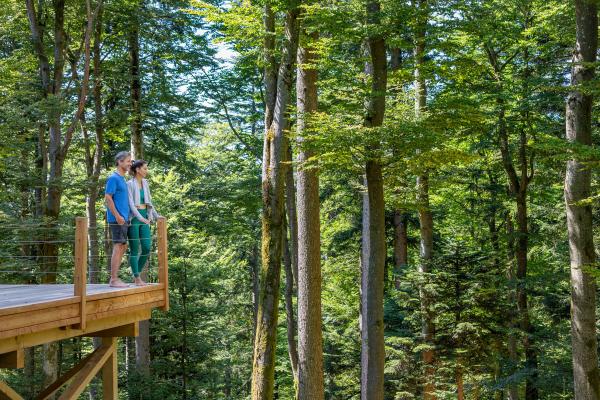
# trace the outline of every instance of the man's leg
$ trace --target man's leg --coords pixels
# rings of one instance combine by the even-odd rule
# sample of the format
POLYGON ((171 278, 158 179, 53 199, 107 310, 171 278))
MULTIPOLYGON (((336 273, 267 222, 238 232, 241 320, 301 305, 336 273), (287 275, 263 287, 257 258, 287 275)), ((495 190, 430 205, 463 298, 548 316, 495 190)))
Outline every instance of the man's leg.
POLYGON ((112 237, 114 245, 111 260, 111 277, 109 285, 115 287, 127 287, 128 285, 123 282, 118 278, 118 274, 122 258, 126 251, 127 247, 127 225, 112 225, 111 228, 112 237))
POLYGON ((113 247, 113 251, 111 259, 111 281, 115 281, 118 280, 118 274, 123 255, 125 254, 127 247, 127 243, 115 243, 113 247))

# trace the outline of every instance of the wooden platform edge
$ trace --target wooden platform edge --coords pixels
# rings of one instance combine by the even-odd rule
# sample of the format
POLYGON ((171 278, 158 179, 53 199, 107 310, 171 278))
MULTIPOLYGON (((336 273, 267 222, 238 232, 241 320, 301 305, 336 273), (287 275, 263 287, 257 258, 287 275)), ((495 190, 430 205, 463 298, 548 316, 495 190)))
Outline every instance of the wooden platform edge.
POLYGON ((131 324, 136 322, 150 319, 151 315, 151 309, 145 308, 115 316, 89 321, 85 330, 77 329, 70 326, 54 328, 36 332, 0 339, 0 354, 7 353, 47 343, 79 336, 93 336, 94 333, 131 324))

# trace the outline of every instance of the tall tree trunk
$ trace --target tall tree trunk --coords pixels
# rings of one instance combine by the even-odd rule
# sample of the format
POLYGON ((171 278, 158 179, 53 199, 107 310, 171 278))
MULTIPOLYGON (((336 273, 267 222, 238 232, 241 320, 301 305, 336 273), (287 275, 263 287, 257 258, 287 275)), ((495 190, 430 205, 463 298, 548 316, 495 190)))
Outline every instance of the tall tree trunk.
MULTIPOLYGON (((384 341, 383 300, 386 251, 385 230, 385 213, 382 168, 378 153, 380 147, 379 138, 369 138, 367 146, 369 155, 365 167, 367 194, 363 198, 366 203, 362 210, 368 211, 368 215, 363 218, 363 235, 362 264, 362 290, 361 373, 361 400, 383 400, 385 350, 384 341)), ((371 92, 367 104, 364 122, 364 126, 369 128, 382 126, 385 110, 385 97, 387 85, 387 61, 384 37, 379 33, 372 33, 367 39, 370 61, 367 68, 372 80, 371 92)), ((381 23, 380 19, 381 7, 379 1, 369 1, 367 5, 367 21, 373 30, 377 30, 381 23)))
POLYGON ((297 325, 296 321, 293 301, 294 293, 294 281, 295 279, 292 264, 293 263, 292 258, 291 240, 289 240, 284 229, 283 239, 284 243, 283 244, 285 275, 285 299, 286 321, 286 325, 288 346, 288 350, 294 382, 297 382, 298 376, 298 354, 296 338, 297 325))
POLYGON ((128 41, 130 64, 130 83, 131 123, 131 145, 132 159, 136 160, 144 158, 144 152, 142 126, 141 103, 140 55, 139 37, 140 21, 139 17, 140 5, 137 1, 131 16, 131 21, 129 29, 128 41))
MULTIPOLYGON (((286 137, 286 159, 289 164, 289 167, 286 171, 286 186, 285 190, 286 194, 286 205, 287 219, 289 230, 291 262, 295 288, 294 293, 296 295, 298 271, 298 229, 297 214, 296 191, 296 187, 294 177, 294 170, 292 162, 293 158, 291 142, 286 137)), ((288 131, 290 129, 289 125, 287 129, 288 131)))
MULTIPOLYGON (((298 56, 297 82, 296 86, 297 98, 297 132, 298 154, 297 190, 298 238, 298 321, 299 361, 298 400, 324 400, 321 292, 320 235, 320 223, 319 176, 317 168, 306 166, 307 161, 316 154, 305 144, 308 135, 306 131, 311 124, 311 114, 318 110, 317 85, 317 71, 314 65, 318 60, 313 48, 318 36, 317 32, 307 35, 304 26, 301 32, 298 56)), ((307 22, 306 17, 303 22, 307 22)))
MULTIPOLYGON (((62 106, 55 107, 47 114, 47 125, 49 129, 49 143, 46 154, 40 154, 44 158, 49 160, 48 188, 44 206, 42 211, 48 222, 49 233, 43 238, 44 242, 41 247, 41 269, 43 273, 42 283, 55 283, 58 264, 58 233, 56 228, 60 211, 60 207, 63 188, 61 183, 64 164, 74 131, 81 118, 87 98, 90 64, 90 45, 95 16, 92 12, 90 0, 85 1, 87 22, 84 37, 84 64, 83 71, 75 114, 64 134, 61 126, 62 106)), ((60 101, 62 94, 62 79, 64 72, 66 40, 65 25, 65 0, 57 0, 53 1, 54 23, 53 67, 51 72, 49 60, 43 42, 43 31, 38 19, 33 0, 26 0, 26 6, 34 50, 38 59, 43 98, 51 96, 60 101), (49 81, 52 73, 53 80, 49 81)), ((56 380, 58 373, 58 347, 56 343, 50 343, 43 346, 44 358, 43 363, 44 383, 48 385, 56 380)), ((40 137, 40 149, 46 151, 45 138, 40 137)), ((43 14, 41 8, 39 16, 43 14)))
MULTIPOLYGON (((508 254, 507 277, 509 283, 508 304, 512 305, 516 304, 516 281, 514 269, 515 253, 515 249, 514 240, 515 236, 513 219, 510 212, 506 212, 506 226, 508 254)), ((517 349, 517 337, 515 333, 517 325, 514 309, 510 308, 507 324, 509 329, 508 340, 508 349, 510 364, 510 373, 514 374, 518 366, 519 360, 517 349)), ((508 400, 518 400, 519 396, 518 385, 512 381, 508 388, 508 400)))
POLYGON ((526 400, 533 400, 538 398, 538 389, 536 385, 538 373, 537 370, 537 353, 534 348, 533 327, 530 321, 528 309, 528 300, 526 280, 527 274, 528 229, 527 224, 528 219, 527 214, 527 194, 525 190, 523 193, 517 196, 517 225, 518 229, 517 252, 517 306, 519 313, 520 328, 525 335, 523 339, 526 361, 526 366, 528 373, 526 380, 526 391, 525 396, 526 400))
MULTIPOLYGON (((424 71, 424 63, 428 17, 428 0, 414 0, 416 14, 415 45, 414 51, 415 65, 414 77, 415 87, 415 116, 419 119, 426 109, 426 100, 427 92, 424 71)), ((429 176, 427 171, 423 171, 417 178, 417 199, 420 227, 420 254, 419 273, 424 276, 430 273, 433 250, 433 220, 429 200, 429 176)), ((421 309, 423 315, 421 336, 427 347, 422 353, 422 358, 425 368, 423 399, 435 399, 435 371, 433 366, 435 357, 434 346, 434 338, 435 330, 429 295, 424 289, 420 288, 421 309)))
MULTIPOLYGON (((294 382, 298 381, 298 349, 296 337, 297 331, 296 313, 294 308, 293 299, 296 294, 298 270, 298 235, 297 222, 296 195, 294 177, 294 170, 291 163, 292 159, 292 148, 288 138, 285 138, 286 155, 285 160, 289 165, 286 172, 285 195, 286 199, 287 225, 289 228, 289 241, 288 235, 285 229, 283 234, 284 244, 284 263, 286 274, 285 298, 286 308, 288 347, 294 382)), ((290 122, 288 119, 288 125, 286 130, 290 129, 290 122)))
MULTIPOLYGON (((396 289, 399 289, 401 284, 400 275, 403 268, 405 268, 408 263, 408 246, 407 225, 408 215, 398 208, 394 210, 393 217, 394 236, 393 239, 394 271, 394 285, 396 289)), ((402 53, 401 49, 396 47, 391 49, 390 66, 390 71, 396 71, 401 67, 402 59, 402 53)))
MULTIPOLYGON (((292 75, 297 52, 298 36, 297 16, 298 12, 297 3, 293 1, 286 16, 282 61, 277 75, 276 98, 272 123, 266 126, 263 160, 262 187, 263 212, 262 219, 262 264, 260 278, 260 290, 253 362, 252 385, 252 400, 269 400, 273 398, 276 337, 280 280, 284 226, 284 196, 286 167, 282 162, 285 158, 284 130, 287 125, 287 114, 292 82, 292 75)), ((267 35, 271 29, 267 27, 267 35)))
POLYGON ((259 271, 258 248, 258 243, 253 243, 251 251, 249 261, 249 269, 252 287, 252 301, 253 323, 253 333, 252 346, 254 349, 254 338, 256 330, 257 324, 258 309, 259 289, 259 271))
MULTIPOLYGON (((140 28, 140 19, 139 14, 141 7, 141 1, 137 1, 130 17, 131 19, 128 36, 128 43, 130 67, 130 89, 131 119, 131 145, 132 159, 142 159, 144 155, 144 144, 142 128, 141 97, 140 54, 139 32, 140 28)), ((139 335, 135 338, 136 360, 136 371, 143 376, 148 376, 150 372, 150 321, 146 320, 139 323, 139 335)), ((144 268, 140 276, 143 280, 147 280, 147 268, 144 268)))
MULTIPOLYGON (((85 114, 81 115, 82 130, 84 138, 86 169, 88 183, 86 198, 86 215, 88 219, 88 233, 89 283, 96 284, 100 283, 100 246, 98 233, 97 200, 99 193, 99 180, 103 147, 103 130, 101 92, 101 70, 100 47, 102 24, 102 8, 99 8, 97 23, 94 38, 94 78, 93 91, 95 114, 95 130, 94 147, 92 152, 85 114)), ((99 397, 97 386, 91 385, 88 397, 93 400, 99 397)), ((93 337, 92 341, 95 349, 101 346, 101 337, 93 337)))
POLYGON ((533 327, 529 319, 526 279, 527 275, 528 229, 527 198, 527 189, 533 175, 528 175, 528 158, 526 154, 527 137, 523 129, 520 133, 519 146, 519 175, 514 166, 509 146, 504 107, 504 102, 500 97, 497 102, 499 106, 499 118, 498 127, 499 145, 502 157, 502 163, 509 180, 509 190, 515 201, 517 209, 517 232, 516 259, 517 263, 516 274, 516 304, 519 317, 519 325, 524 335, 523 343, 528 371, 526 382, 525 399, 534 400, 538 398, 538 390, 536 386, 537 376, 537 353, 534 348, 533 327))
MULTIPOLYGON (((88 180, 88 189, 86 207, 89 228, 88 232, 90 264, 89 279, 90 283, 99 283, 100 279, 99 275, 100 269, 99 265, 100 247, 98 234, 97 217, 97 201, 99 193, 99 178, 101 170, 104 141, 104 127, 102 101, 102 64, 100 50, 100 46, 102 41, 103 21, 102 23, 103 11, 102 0, 100 0, 94 35, 93 56, 93 93, 95 120, 95 147, 93 153, 89 150, 90 146, 86 146, 86 160, 88 180)), ((87 134, 85 138, 87 140, 87 134)))
MULTIPOLYGON (((578 202, 590 197, 591 171, 578 160, 569 160, 567 164, 564 191, 566 207, 571 269, 571 333, 574 383, 574 400, 600 400, 600 374, 598 365, 596 323, 596 284, 594 276, 585 270, 594 266, 596 257, 593 240, 592 209, 590 203, 582 204, 578 202)), ((590 0, 575 0, 576 24, 576 46, 573 56, 571 79, 572 88, 567 99, 566 110, 566 135, 569 142, 592 147, 592 135, 591 118, 593 95, 586 91, 588 85, 594 80, 596 56, 598 41, 598 30, 597 2, 590 0)))
POLYGON ((399 289, 401 283, 400 276, 402 269, 404 269, 408 263, 408 245, 407 224, 408 216, 400 210, 395 210, 393 218, 394 232, 394 255, 395 277, 394 282, 396 289, 399 289))

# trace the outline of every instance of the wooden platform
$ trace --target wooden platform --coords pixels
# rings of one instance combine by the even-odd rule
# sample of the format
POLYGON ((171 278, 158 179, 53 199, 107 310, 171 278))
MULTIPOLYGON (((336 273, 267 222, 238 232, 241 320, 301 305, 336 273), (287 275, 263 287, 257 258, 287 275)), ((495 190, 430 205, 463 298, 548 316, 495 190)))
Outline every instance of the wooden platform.
POLYGON ((112 288, 107 285, 86 285, 86 293, 84 317, 86 321, 85 327, 81 328, 81 296, 74 296, 74 285, 0 285, 0 354, 9 352, 61 339, 83 335, 90 335, 96 332, 148 319, 153 308, 165 308, 167 301, 164 283, 159 283, 142 287, 112 288))
MULTIPOLYGON (((101 372, 103 385, 103 400, 118 400, 117 337, 138 336, 139 322, 150 319, 152 309, 157 308, 167 311, 169 307, 167 239, 166 218, 160 217, 157 222, 158 282, 141 287, 113 288, 105 284, 87 284, 87 218, 76 218, 74 284, 28 285, 0 284, 0 368, 24 368, 24 349, 78 336, 93 336, 102 338, 102 344, 35 397, 39 400, 48 400, 64 387, 58 400, 76 400, 95 376, 101 372)), ((0 379, 0 400, 24 400, 21 396, 0 379)))

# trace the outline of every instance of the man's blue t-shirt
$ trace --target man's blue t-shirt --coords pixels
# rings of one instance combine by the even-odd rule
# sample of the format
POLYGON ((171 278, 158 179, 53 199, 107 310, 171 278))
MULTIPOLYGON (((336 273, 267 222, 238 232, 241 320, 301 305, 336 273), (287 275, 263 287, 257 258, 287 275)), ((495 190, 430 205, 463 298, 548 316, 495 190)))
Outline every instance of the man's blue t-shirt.
MULTIPOLYGON (((107 180, 106 185, 105 194, 112 195, 117 212, 127 221, 129 216, 129 206, 128 189, 126 183, 125 178, 115 171, 107 180)), ((112 214, 110 210, 106 207, 108 223, 117 223, 116 217, 112 214)))

